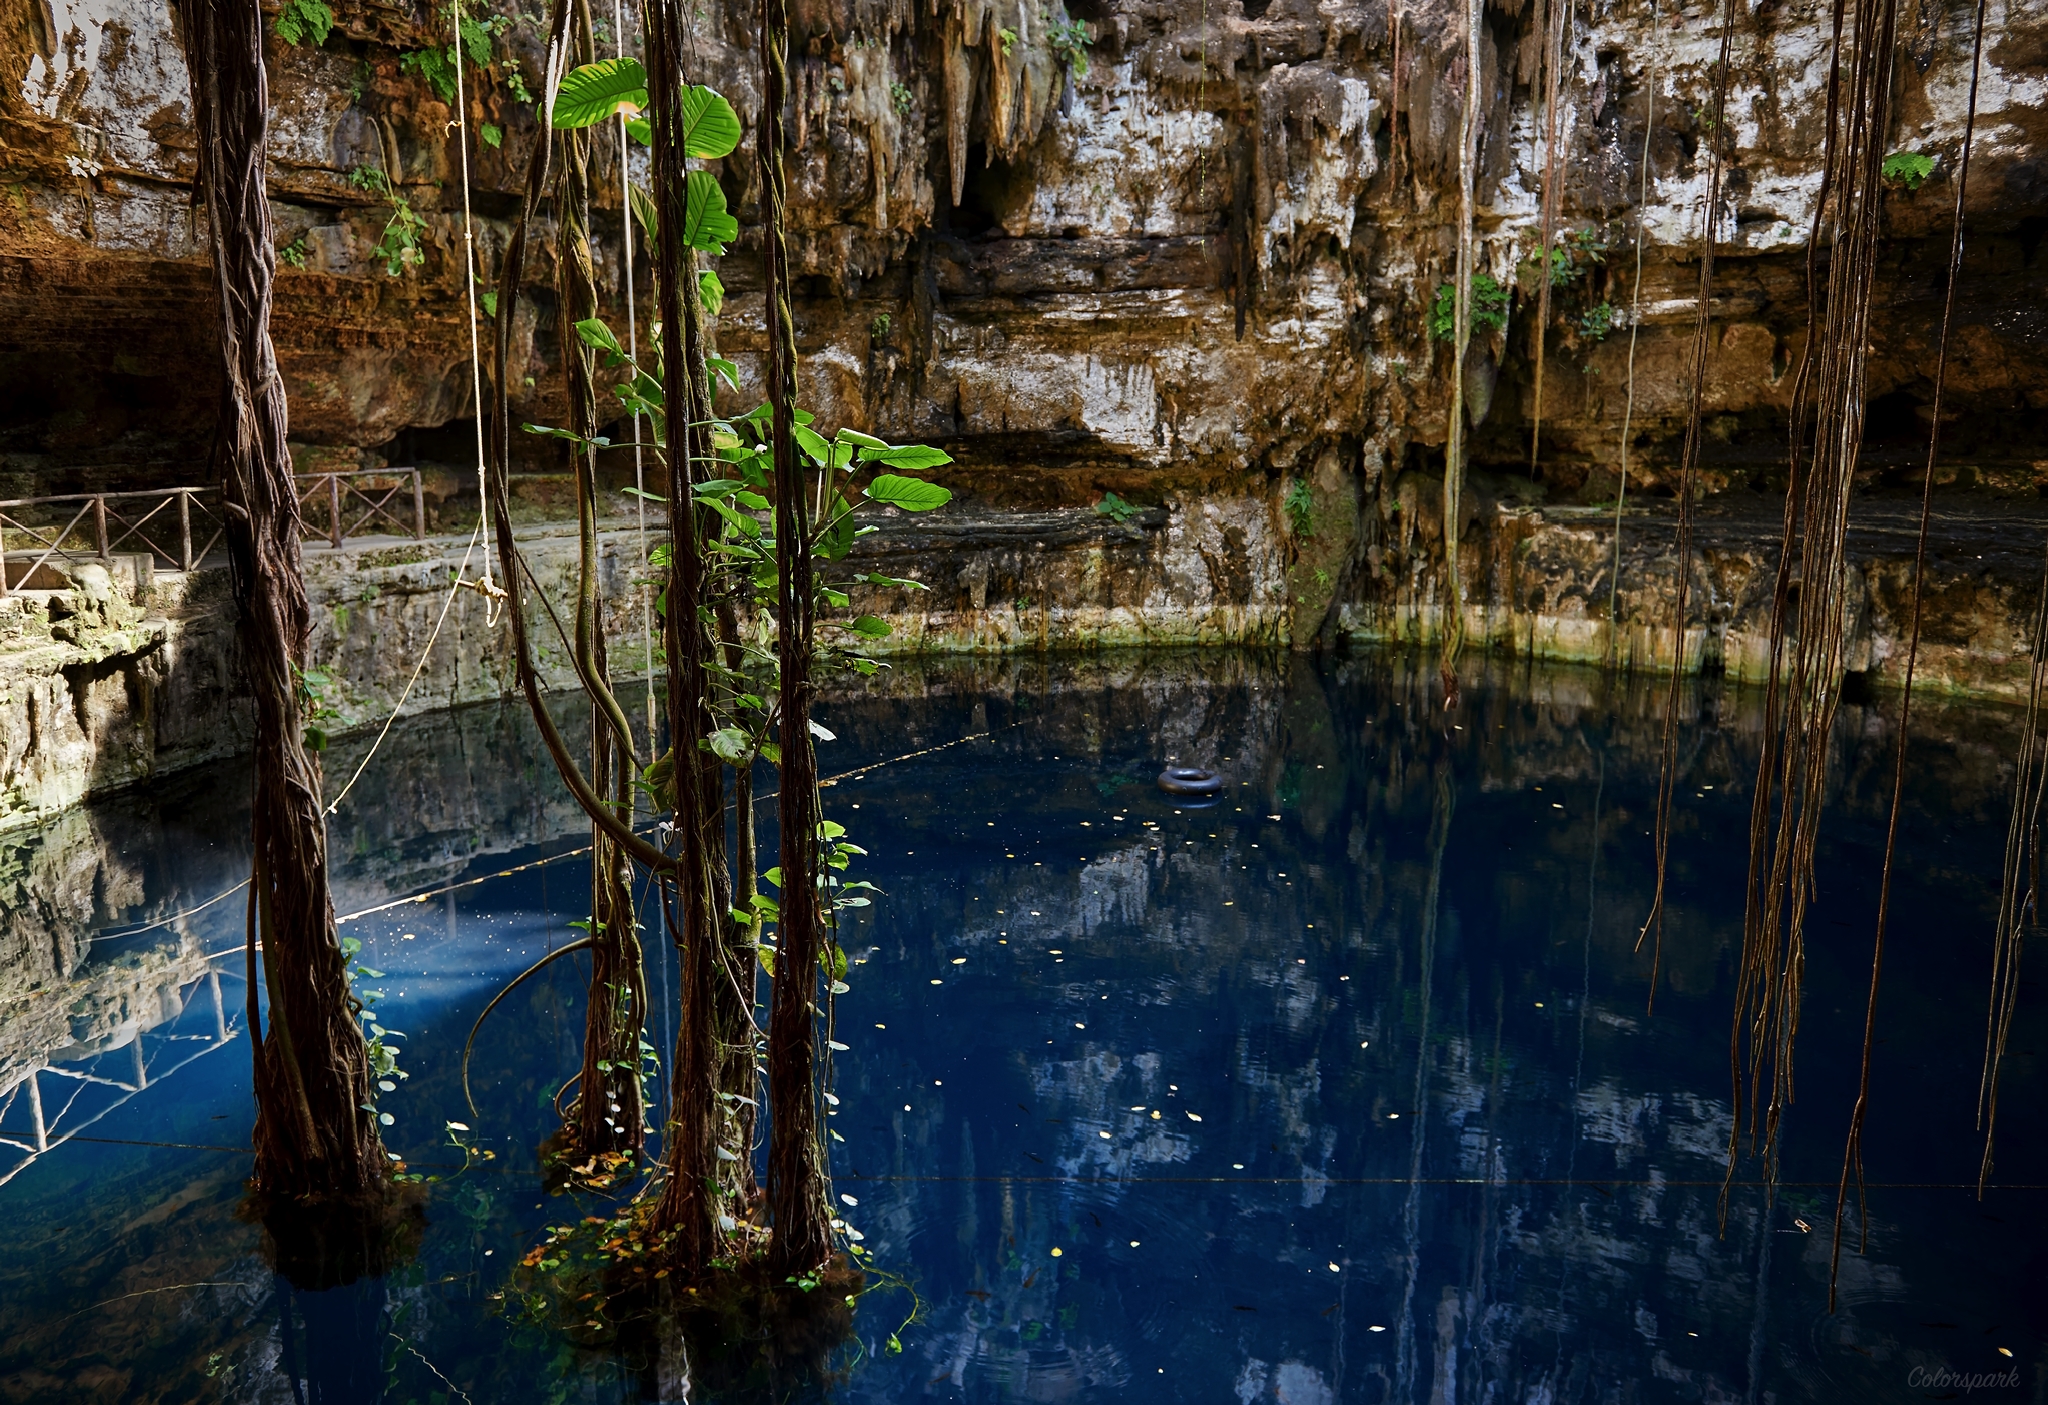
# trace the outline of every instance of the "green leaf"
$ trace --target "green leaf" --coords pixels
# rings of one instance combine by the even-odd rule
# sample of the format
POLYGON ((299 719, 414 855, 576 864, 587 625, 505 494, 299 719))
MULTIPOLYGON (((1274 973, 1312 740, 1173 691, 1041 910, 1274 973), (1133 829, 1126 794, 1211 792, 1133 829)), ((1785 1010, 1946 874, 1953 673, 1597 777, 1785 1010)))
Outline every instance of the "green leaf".
POLYGON ((481 294, 481 300, 486 314, 494 319, 497 315, 499 296, 495 289, 481 294))
POLYGON ((639 61, 620 56, 581 66, 563 76, 553 109, 552 124, 557 129, 587 128, 611 117, 623 108, 637 114, 648 105, 647 76, 639 61))
POLYGON ((778 865, 761 872, 759 876, 759 881, 780 889, 782 882, 782 868, 778 865))
POLYGON ((728 155, 737 147, 742 135, 741 125, 728 101, 712 89, 699 85, 689 85, 684 88, 681 107, 684 151, 687 156, 703 159, 717 159, 728 155))
POLYGON ((624 126, 629 137, 640 144, 652 147, 653 143, 650 121, 644 117, 627 117, 624 126))
POLYGON ((722 499, 713 497, 700 500, 720 513, 744 538, 755 539, 761 536, 761 524, 752 517, 739 511, 722 499))
POLYGON ((706 363, 709 369, 714 372, 730 386, 735 392, 739 390, 737 365, 732 361, 716 357, 707 357, 706 363))
POLYGON ((493 124, 485 123, 479 126, 479 135, 484 144, 494 149, 502 148, 503 129, 493 124))
POLYGON ((320 0, 288 0, 274 23, 274 30, 286 43, 296 46, 304 39, 310 38, 314 47, 322 47, 336 20, 332 9, 320 0))
POLYGON ((886 621, 871 615, 862 615, 850 623, 847 627, 856 633, 869 638, 883 638, 892 633, 892 626, 886 621))
POLYGON ((728 212, 725 196, 715 177, 704 171, 691 171, 686 178, 686 216, 683 241, 689 247, 713 254, 724 254, 726 245, 738 238, 738 221, 728 212))
POLYGON ((952 493, 944 487, 919 480, 892 474, 878 475, 865 489, 868 500, 914 512, 928 511, 942 506, 951 500, 952 493))
POLYGON ((746 731, 737 727, 726 727, 713 732, 707 739, 707 746, 716 755, 728 763, 738 764, 744 760, 751 749, 751 739, 746 731))
POLYGON ((818 464, 824 465, 829 462, 831 455, 831 448, 822 437, 813 430, 801 424, 794 427, 793 436, 798 446, 818 464))
POLYGON ((638 184, 629 184, 629 200, 635 220, 640 224, 646 239, 652 241, 657 238, 658 218, 655 205, 650 195, 638 184))
POLYGON ((720 313, 726 295, 724 287, 715 270, 705 269, 698 273, 699 300, 706 314, 715 317, 720 313))
POLYGON ((828 560, 841 560, 849 552, 855 536, 853 515, 849 506, 843 496, 835 495, 827 517, 830 526, 819 538, 817 549, 828 560))
POLYGON ((595 349, 607 351, 624 356, 625 350, 601 318, 589 318, 575 324, 575 329, 585 343, 595 349))
POLYGON ((929 586, 919 581, 892 577, 879 573, 868 573, 858 578, 869 584, 888 587, 918 590, 930 590, 929 586))
POLYGON ((886 450, 892 447, 881 439, 850 428, 842 427, 835 436, 835 442, 842 442, 869 449, 886 450))
POLYGON ((867 449, 860 454, 863 461, 912 470, 920 470, 944 465, 953 461, 950 455, 941 450, 926 445, 910 445, 879 450, 867 449))

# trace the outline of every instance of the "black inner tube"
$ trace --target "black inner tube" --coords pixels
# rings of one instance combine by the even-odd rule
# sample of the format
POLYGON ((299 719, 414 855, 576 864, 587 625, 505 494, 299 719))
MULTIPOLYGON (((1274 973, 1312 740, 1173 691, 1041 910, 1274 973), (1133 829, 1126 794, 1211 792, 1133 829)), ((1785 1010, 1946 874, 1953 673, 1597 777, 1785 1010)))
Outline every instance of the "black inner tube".
POLYGON ((1159 788, 1171 794, 1199 796, 1210 796, 1220 793, 1223 783, 1219 774, 1210 770, 1194 767, 1168 767, 1159 774, 1157 781, 1159 788))

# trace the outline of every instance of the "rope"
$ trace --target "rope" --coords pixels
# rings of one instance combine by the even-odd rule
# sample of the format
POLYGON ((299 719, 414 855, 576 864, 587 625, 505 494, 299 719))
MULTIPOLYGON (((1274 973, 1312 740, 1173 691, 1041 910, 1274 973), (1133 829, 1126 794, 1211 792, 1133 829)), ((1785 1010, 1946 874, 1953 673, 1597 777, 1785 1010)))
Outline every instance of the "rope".
MULTIPOLYGON (((488 581, 489 553, 485 553, 486 580, 479 582, 468 582, 462 578, 482 531, 481 518, 451 585, 439 616, 406 686, 371 746, 348 781, 323 813, 332 816, 373 760, 405 705, 429 658, 457 594, 466 586, 479 589, 489 603, 504 594, 488 581)), ((492 607, 487 602, 487 613, 492 607)))
MULTIPOLYGON (((465 286, 468 309, 473 401, 476 412, 477 477, 480 503, 478 534, 489 517, 480 350, 476 285, 476 261, 471 204, 471 181, 468 150, 468 115, 463 82, 464 53, 461 26, 461 0, 451 0, 451 21, 454 29, 455 73, 459 134, 458 143, 462 184, 465 257, 465 286)), ((491 562, 486 552, 480 593, 486 601, 486 624, 495 627, 499 596, 491 576, 491 562)))
POLYGON ((1625 504, 1635 382, 1635 358, 1639 333, 1643 253, 1646 233, 1644 223, 1649 188, 1651 143, 1654 132, 1654 95, 1656 80, 1657 15, 1654 0, 1650 6, 1652 40, 1646 99, 1646 109, 1635 246, 1635 270, 1631 296, 1630 335, 1626 373, 1625 404, 1620 447, 1620 483, 1616 504, 1613 561, 1610 582, 1610 605, 1608 653, 1612 661, 1618 635, 1618 585, 1621 566, 1622 521, 1625 504))
POLYGON ((203 912, 248 886, 249 880, 245 879, 194 907, 135 928, 119 931, 104 931, 96 933, 90 938, 93 942, 124 939, 169 926, 203 912))

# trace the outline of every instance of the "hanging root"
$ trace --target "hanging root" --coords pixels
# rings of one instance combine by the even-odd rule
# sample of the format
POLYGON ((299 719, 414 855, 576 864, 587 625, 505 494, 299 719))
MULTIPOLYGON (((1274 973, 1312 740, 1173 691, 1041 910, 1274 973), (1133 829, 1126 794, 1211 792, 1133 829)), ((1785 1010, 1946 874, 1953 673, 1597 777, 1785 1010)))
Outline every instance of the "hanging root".
POLYGON ((470 1087, 469 1070, 474 1042, 486 1018, 516 987, 557 959, 592 945, 592 938, 585 936, 548 953, 517 976, 497 993, 478 1016, 465 1043, 461 1064, 461 1079, 466 1102, 472 1115, 479 1115, 470 1087))
POLYGON ((1540 53, 1539 66, 1543 71, 1545 150, 1540 207, 1538 261, 1538 310, 1534 338, 1534 398, 1530 450, 1530 475, 1533 480, 1538 466, 1543 404, 1546 335, 1550 319, 1551 259, 1559 204, 1558 115, 1565 34, 1570 14, 1571 0, 1550 0, 1550 11, 1547 15, 1539 4, 1540 53))
MULTIPOLYGON (((1656 73, 1653 47, 1646 92, 1644 136, 1640 164, 1634 275, 1631 294, 1630 337, 1626 369, 1624 413, 1619 446, 1619 487, 1616 500, 1612 566, 1610 576, 1608 659, 1613 662, 1619 637, 1618 618, 1618 592, 1621 567, 1622 528, 1628 481, 1629 455, 1635 387, 1635 360, 1640 324, 1642 270, 1645 235, 1643 216, 1648 204, 1651 142, 1654 132, 1654 100, 1656 73)), ((1656 27, 1656 11, 1652 3, 1651 14, 1653 34, 1656 27)))
MULTIPOLYGON (((1795 1093, 1794 1058, 1803 995, 1805 923, 1814 888, 1814 860, 1827 784, 1830 743, 1844 672, 1848 512, 1862 437, 1871 305, 1884 193, 1882 166, 1892 100, 1897 0, 1854 0, 1852 31, 1844 25, 1852 10, 1846 0, 1835 8, 1822 184, 1808 241, 1809 333, 1791 415, 1791 474, 1772 627, 1772 663, 1765 743, 1753 806, 1743 949, 1731 1035, 1735 1103, 1721 1209, 1725 1212, 1745 1122, 1767 1184, 1778 1177, 1781 1121, 1795 1093), (1796 632, 1787 637, 1788 581, 1796 558, 1799 584, 1796 632), (1802 485, 1798 454, 1810 423, 1813 454, 1802 485), (1825 298, 1815 284, 1825 250, 1825 298)), ((1896 788, 1866 1020, 1865 1081, 1852 1124, 1842 1180, 1860 1167, 1860 1130, 1867 1085, 1868 1051, 1889 895, 1888 874, 1897 821, 1896 788)))
MULTIPOLYGON (((1911 632, 1905 673, 1871 971, 1861 1052, 1858 1094, 1853 1107, 1838 1187, 1831 1248, 1829 1310, 1835 1309, 1847 1184, 1853 1169, 1858 1191, 1859 1254, 1867 1248, 1868 1218, 1861 1142, 1868 1102, 1876 1007, 1882 966, 1897 832, 1902 804, 1913 685, 1922 620, 1926 552, 1950 336, 1963 248, 1963 210, 1974 125, 1985 0, 1979 0, 1973 44, 1972 79, 1952 224, 1951 250, 1934 381, 1933 413, 1916 544, 1911 632)), ((2042 770, 2038 727, 2044 674, 2041 655, 2048 640, 2048 575, 2045 579, 2033 639, 2033 676, 2016 784, 2012 825, 2009 829, 1996 951, 2012 950, 2016 976, 2018 939, 2035 890, 2031 887, 2025 903, 2015 903, 2023 849, 2034 854, 2041 800, 2040 782, 2035 783, 2031 814, 2023 832, 2021 821, 2031 771, 2042 770)), ((1980 1090, 1980 1124, 1988 1090, 1990 1106, 1995 1110, 1995 1060, 1988 1048, 1984 1085, 1980 1090)), ((1979 1182, 1980 1199, 1990 1167, 1989 1126, 1979 1182)), ((1993 982, 1994 1028, 2000 993, 2000 969, 1995 955, 1993 982)), ((1996 1035, 1998 1053, 2003 1051, 2004 1029, 1996 1035)))
POLYGON ((1634 947, 1639 953, 1646 938, 1654 938, 1647 1007, 1652 1011, 1661 975, 1661 949, 1669 851, 1669 834, 1677 771, 1677 741, 1685 659, 1686 622, 1691 580, 1693 511, 1703 421, 1702 414, 1711 347, 1710 330, 1716 236, 1725 168, 1726 112, 1732 40, 1738 10, 1735 0, 1723 0, 1713 103, 1713 119, 1707 134, 1709 149, 1707 197, 1704 208, 1702 250, 1691 354, 1687 420, 1678 474, 1675 601, 1673 614, 1671 671, 1662 732, 1659 787, 1655 811, 1655 883, 1650 910, 1634 947))

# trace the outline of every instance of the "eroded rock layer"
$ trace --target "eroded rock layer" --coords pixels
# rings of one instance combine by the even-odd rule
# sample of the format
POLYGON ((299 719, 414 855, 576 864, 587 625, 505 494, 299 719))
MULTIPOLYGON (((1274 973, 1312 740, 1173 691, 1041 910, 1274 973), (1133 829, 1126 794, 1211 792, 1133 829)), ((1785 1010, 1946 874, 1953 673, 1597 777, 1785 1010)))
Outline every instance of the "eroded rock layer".
MULTIPOLYGON (((1463 518, 1446 529, 1440 502, 1450 354, 1429 324, 1453 259, 1457 137, 1468 64, 1456 4, 1291 0, 807 0, 794 6, 791 212, 804 402, 825 421, 946 446, 957 506, 863 543, 935 587, 928 597, 873 597, 906 646, 983 649, 1203 640, 1430 639, 1440 628, 1445 541, 1463 554, 1469 636, 1529 653, 1660 666, 1674 661, 1671 469, 1683 423, 1709 141, 1727 143, 1702 474, 1708 493, 1683 659, 1753 677, 1764 656, 1790 398, 1808 327, 1806 240, 1819 190, 1831 11, 1811 1, 1742 12, 1732 39, 1726 133, 1710 131, 1719 6, 1591 3, 1564 16, 1555 143, 1546 140, 1541 0, 1487 4, 1479 48, 1478 262, 1507 295, 1504 326, 1480 326, 1465 396, 1476 434, 1463 518), (1559 193, 1549 326, 1538 328, 1539 211, 1546 187, 1559 193), (1530 464, 1538 335, 1545 345, 1542 439, 1530 464)), ((271 192, 281 258, 275 327, 302 468, 423 464, 431 525, 465 533, 476 513, 461 133, 468 118, 470 217, 482 275, 495 281, 544 87, 537 21, 510 8, 474 12, 457 113, 447 7, 294 0, 274 15, 271 192)), ((206 481, 213 338, 182 53, 165 10, 136 0, 0 0, 0 492, 30 494, 206 481)), ((2020 694, 2048 515, 2036 505, 2048 476, 2048 281, 2040 255, 2048 16, 2018 5, 1989 9, 1935 546, 1928 679, 1958 690, 2020 694)), ((1911 496, 1929 425, 1933 350, 1970 75, 1971 4, 1918 0, 1901 8, 1901 89, 1886 146, 1907 161, 1889 194, 1858 512, 1853 662, 1877 680, 1896 676, 1910 604, 1911 496)), ((759 103, 750 4, 700 6, 693 76, 725 91, 751 130, 736 155, 714 166, 743 232, 718 269, 730 293, 714 335, 741 375, 730 409, 759 399, 763 332, 751 125, 759 103)), ((514 414, 543 424, 562 417, 550 225, 516 314, 514 414)), ((599 138, 598 278, 611 321, 628 322, 617 148, 599 138)), ((565 508, 555 441, 523 436, 521 494, 536 512, 565 508)), ((640 45, 630 8, 592 6, 599 50, 640 45)), ((633 272, 642 341, 652 309, 644 247, 633 272)), ((617 450, 605 463, 615 487, 634 471, 617 450)), ((397 651, 349 676, 410 665, 397 651)))

